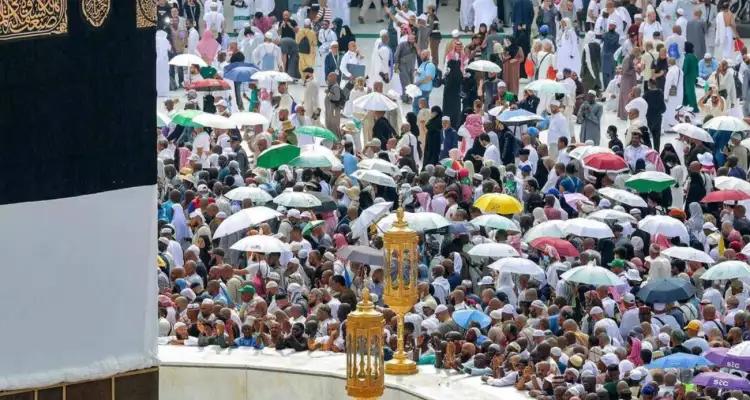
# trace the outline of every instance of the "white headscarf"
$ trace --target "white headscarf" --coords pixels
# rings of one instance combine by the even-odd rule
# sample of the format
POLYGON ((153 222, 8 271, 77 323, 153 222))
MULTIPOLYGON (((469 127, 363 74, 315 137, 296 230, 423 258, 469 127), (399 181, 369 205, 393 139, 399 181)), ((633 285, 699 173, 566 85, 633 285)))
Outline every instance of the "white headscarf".
POLYGON ((186 239, 192 239, 192 233, 187 224, 185 214, 182 205, 178 204, 172 204, 173 216, 171 222, 175 229, 175 240, 182 245, 186 239))

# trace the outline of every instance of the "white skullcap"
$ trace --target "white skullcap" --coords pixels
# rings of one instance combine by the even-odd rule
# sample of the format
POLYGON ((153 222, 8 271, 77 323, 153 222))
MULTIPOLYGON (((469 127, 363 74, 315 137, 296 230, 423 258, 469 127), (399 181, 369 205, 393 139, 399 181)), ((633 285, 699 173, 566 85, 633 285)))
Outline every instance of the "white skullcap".
POLYGON ((381 36, 386 36, 388 35, 388 31, 384 29, 379 31, 379 36, 383 37, 381 36))
POLYGON ((451 36, 454 38, 458 38, 460 36, 460 32, 456 29, 455 29, 451 32, 451 36))
POLYGON ((448 311, 447 305, 441 304, 436 307, 435 312, 437 314, 443 312, 448 311))

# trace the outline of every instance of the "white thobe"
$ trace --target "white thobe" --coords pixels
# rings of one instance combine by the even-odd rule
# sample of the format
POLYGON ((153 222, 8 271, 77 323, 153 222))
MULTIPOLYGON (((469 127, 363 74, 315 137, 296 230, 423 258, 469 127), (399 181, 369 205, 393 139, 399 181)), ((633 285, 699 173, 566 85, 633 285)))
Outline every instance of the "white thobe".
POLYGON ((474 20, 473 16, 474 12, 473 8, 473 4, 475 0, 460 0, 460 29, 465 29, 472 26, 473 20, 474 20))
POLYGON ((197 50, 197 46, 200 39, 200 36, 197 30, 193 26, 189 32, 187 42, 187 47, 186 54, 198 55, 197 50))
POLYGON ((473 24, 474 28, 478 31, 480 24, 485 24, 488 28, 493 22, 493 21, 497 16, 497 7, 493 0, 474 0, 472 7, 473 11, 473 24))
POLYGON ((264 42, 255 49, 253 53, 253 59, 259 67, 263 70, 277 70, 282 61, 280 47, 271 42, 264 42), (263 68, 263 61, 265 56, 272 56, 274 61, 273 67, 269 68, 263 68))
POLYGON ((212 11, 208 11, 204 17, 204 21, 206 25, 206 29, 211 31, 215 33, 220 33, 224 31, 224 22, 225 18, 221 13, 212 11))
POLYGON ((156 84, 157 96, 161 97, 169 95, 169 52, 171 48, 171 44, 167 38, 167 33, 162 30, 156 31, 156 84))
POLYGON ((550 118, 547 139, 547 145, 549 150, 549 154, 553 159, 557 159, 558 150, 557 145, 558 140, 561 136, 570 139, 569 125, 567 119, 560 111, 550 116, 550 118))
POLYGON ((681 36, 686 37, 686 29, 688 20, 683 16, 681 16, 676 20, 675 24, 681 27, 681 36))
POLYGON ((646 21, 641 24, 639 28, 639 32, 642 33, 644 41, 649 41, 653 40, 653 34, 656 32, 662 32, 662 26, 657 20, 652 23, 646 21))
POLYGON ((561 71, 566 68, 569 69, 577 74, 580 74, 581 64, 581 53, 579 47, 579 43, 578 36, 572 28, 566 28, 561 34, 557 44, 556 65, 556 70, 561 71))
POLYGON ((358 65, 364 65, 362 57, 357 55, 357 53, 348 50, 342 58, 341 57, 340 70, 343 78, 351 79, 352 77, 351 73, 348 70, 348 66, 353 64, 358 65))
POLYGON ((681 70, 677 65, 669 66, 669 68, 665 78, 664 93, 664 97, 666 104, 666 110, 663 116, 662 125, 662 133, 677 123, 676 118, 676 109, 682 105, 683 97, 683 85, 684 75, 681 70), (675 86, 677 87, 676 96, 669 96, 670 87, 675 86))
POLYGON ((719 60, 728 59, 726 60, 731 60, 734 52, 733 50, 734 40, 733 42, 734 33, 732 29, 725 24, 724 19, 724 12, 719 12, 715 21, 716 31, 714 45, 715 45, 714 52, 715 57, 719 60))
POLYGON ((341 26, 350 26, 350 11, 347 0, 332 0, 330 4, 331 10, 332 10, 333 18, 341 18, 343 22, 341 26))
POLYGON ((391 49, 387 44, 383 44, 381 39, 377 39, 373 48, 375 49, 372 56, 371 63, 374 72, 372 78, 376 82, 383 82, 381 74, 384 74, 390 78, 392 73, 393 55, 391 49))
POLYGON ((484 155, 484 161, 489 160, 493 161, 493 165, 500 166, 498 165, 503 165, 501 159, 499 149, 495 145, 491 144, 486 147, 484 155))
POLYGON ((666 0, 661 2, 657 8, 657 12, 658 14, 663 28, 662 37, 669 35, 672 31, 672 27, 674 26, 676 13, 676 5, 674 1, 670 0, 666 0))
POLYGON ((275 1, 273 0, 255 0, 255 12, 261 12, 265 16, 269 15, 273 10, 275 7, 275 1))

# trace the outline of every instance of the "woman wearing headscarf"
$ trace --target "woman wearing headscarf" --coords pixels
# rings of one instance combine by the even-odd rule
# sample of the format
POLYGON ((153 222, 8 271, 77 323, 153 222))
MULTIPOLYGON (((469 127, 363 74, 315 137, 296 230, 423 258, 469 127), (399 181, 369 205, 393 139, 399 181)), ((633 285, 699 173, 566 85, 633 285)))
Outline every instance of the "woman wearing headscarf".
POLYGON ((694 45, 687 41, 684 46, 685 54, 683 62, 683 72, 684 78, 683 82, 684 88, 683 101, 682 105, 687 105, 693 108, 693 110, 697 110, 697 101, 695 89, 697 80, 699 73, 698 64, 698 60, 694 53, 694 45))
POLYGON ((519 94, 519 88, 520 72, 524 59, 524 54, 515 37, 505 37, 505 50, 502 57, 503 61, 502 71, 503 75, 503 80, 506 84, 507 90, 515 94, 519 94))
MULTIPOLYGON (((456 94, 461 93, 462 89, 463 71, 465 56, 460 50, 452 49, 446 56, 446 68, 444 80, 444 89, 445 93, 451 93, 456 94)), ((451 121, 451 126, 456 130, 461 124, 461 98, 457 95, 451 96, 443 96, 443 102, 442 102, 444 114, 450 117, 451 121)))
POLYGON ((187 224, 185 213, 181 204, 176 203, 172 205, 173 214, 172 219, 170 222, 175 228, 175 232, 174 236, 176 241, 182 246, 183 250, 187 248, 191 243, 192 233, 187 224))
POLYGON ((439 161, 439 155, 441 143, 442 116, 443 114, 441 108, 438 106, 434 106, 431 108, 432 116, 423 128, 425 132, 425 138, 424 165, 435 164, 439 161))
POLYGON ((600 78, 601 66, 601 47, 599 43, 595 38, 595 33, 592 31, 588 31, 585 36, 582 45, 582 52, 583 64, 581 70, 581 80, 584 90, 585 91, 594 90, 598 92, 602 90, 602 86, 600 78))
POLYGON ((547 217, 546 216, 543 208, 542 207, 538 207, 534 209, 533 208, 532 214, 534 219, 533 224, 535 226, 542 223, 547 221, 547 217))
POLYGON ((686 227, 690 236, 702 242, 704 235, 703 230, 703 226, 705 222, 701 205, 697 202, 693 202, 688 205, 689 218, 685 223, 686 227))
POLYGON ((512 278, 512 274, 509 272, 500 272, 497 280, 496 287, 496 292, 501 292, 506 294, 508 298, 508 303, 514 306, 518 305, 517 304, 517 296, 515 290, 515 285, 512 278))
POLYGON ((580 75, 581 63, 581 53, 579 47, 578 37, 573 27, 570 19, 565 18, 561 20, 560 25, 561 31, 557 41, 556 66, 556 70, 560 72, 567 68, 580 75))

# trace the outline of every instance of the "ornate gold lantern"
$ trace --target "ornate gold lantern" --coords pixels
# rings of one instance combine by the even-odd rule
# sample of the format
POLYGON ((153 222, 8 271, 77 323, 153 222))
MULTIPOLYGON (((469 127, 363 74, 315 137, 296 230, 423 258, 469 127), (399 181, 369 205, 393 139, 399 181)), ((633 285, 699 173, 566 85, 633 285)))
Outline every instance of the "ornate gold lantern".
POLYGON ((397 220, 384 235, 385 267, 385 279, 383 300, 397 315, 398 322, 397 333, 398 337, 397 350, 392 359, 385 366, 386 374, 401 375, 417 374, 418 370, 415 362, 409 359, 404 349, 404 316, 418 300, 417 282, 418 260, 418 234, 409 228, 404 218, 404 210, 400 207, 397 211, 397 220))
POLYGON ((356 310, 350 313, 347 318, 346 327, 347 382, 346 386, 347 394, 355 399, 378 399, 384 392, 384 370, 383 339, 384 319, 383 315, 374 309, 374 305, 370 300, 370 292, 366 287, 362 293, 362 301, 357 304, 356 310))

